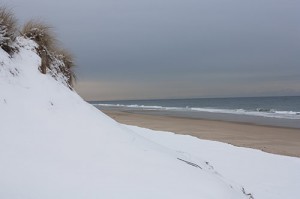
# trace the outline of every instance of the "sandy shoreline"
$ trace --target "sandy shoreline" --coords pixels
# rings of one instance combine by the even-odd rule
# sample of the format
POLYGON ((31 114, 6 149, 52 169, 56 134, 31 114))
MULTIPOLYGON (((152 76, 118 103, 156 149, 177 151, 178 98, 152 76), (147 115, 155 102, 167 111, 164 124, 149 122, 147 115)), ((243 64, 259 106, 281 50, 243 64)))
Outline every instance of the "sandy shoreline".
POLYGON ((157 130, 174 132, 175 133, 191 135, 202 139, 213 140, 232 144, 236 146, 248 147, 261 150, 266 152, 283 155, 298 157, 300 157, 300 129, 284 128, 279 127, 261 126, 248 124, 228 122, 186 118, 178 117, 164 116, 140 114, 120 111, 112 111, 105 110, 104 113, 121 123, 126 124, 157 130))

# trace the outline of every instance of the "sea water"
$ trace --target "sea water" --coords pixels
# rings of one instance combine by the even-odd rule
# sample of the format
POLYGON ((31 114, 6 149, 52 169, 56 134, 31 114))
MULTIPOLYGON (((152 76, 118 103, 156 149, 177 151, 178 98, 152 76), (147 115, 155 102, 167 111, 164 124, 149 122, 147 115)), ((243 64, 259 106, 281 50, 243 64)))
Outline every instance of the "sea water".
POLYGON ((280 126, 284 126, 300 128, 300 96, 286 97, 249 97, 227 98, 208 98, 186 99, 170 99, 148 100, 133 100, 111 101, 94 101, 89 102, 100 109, 117 109, 136 112, 140 112, 148 114, 159 114, 175 116, 189 117, 207 119, 213 119, 233 121, 254 123, 280 126))

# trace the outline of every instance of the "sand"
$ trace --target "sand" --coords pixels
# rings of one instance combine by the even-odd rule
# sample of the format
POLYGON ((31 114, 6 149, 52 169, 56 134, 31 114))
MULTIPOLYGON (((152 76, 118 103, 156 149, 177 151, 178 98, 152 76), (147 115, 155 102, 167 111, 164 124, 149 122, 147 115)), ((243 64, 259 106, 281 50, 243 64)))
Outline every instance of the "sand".
POLYGON ((229 122, 187 118, 167 116, 150 115, 137 113, 133 113, 122 111, 107 111, 102 111, 119 122, 125 124, 148 128, 155 130, 174 132, 174 133, 191 135, 203 139, 218 141, 228 143, 237 146, 252 148, 275 154, 298 157, 300 157, 300 129, 286 128, 254 125, 250 124, 229 122))

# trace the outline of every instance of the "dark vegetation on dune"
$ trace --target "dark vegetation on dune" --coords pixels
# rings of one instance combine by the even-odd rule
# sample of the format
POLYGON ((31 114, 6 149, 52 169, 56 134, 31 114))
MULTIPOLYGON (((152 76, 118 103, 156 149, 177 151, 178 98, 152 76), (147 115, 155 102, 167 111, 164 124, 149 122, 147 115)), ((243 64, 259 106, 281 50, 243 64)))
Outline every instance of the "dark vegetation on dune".
POLYGON ((17 27, 17 21, 12 12, 6 8, 4 7, 0 7, 0 47, 4 50, 11 55, 16 50, 13 44, 16 37, 16 34, 18 30, 17 27))
POLYGON ((4 7, 0 7, 0 47, 5 51, 12 57, 13 57, 15 53, 18 53, 18 45, 16 45, 16 39, 19 37, 24 37, 32 40, 36 42, 38 46, 36 50, 38 54, 41 58, 41 64, 39 70, 44 74, 50 73, 54 78, 58 78, 59 75, 63 75, 65 81, 72 90, 75 80, 74 65, 74 59, 72 55, 68 50, 60 48, 57 39, 50 26, 42 22, 32 20, 26 23, 20 31, 18 27, 17 20, 14 15, 12 11, 4 7))

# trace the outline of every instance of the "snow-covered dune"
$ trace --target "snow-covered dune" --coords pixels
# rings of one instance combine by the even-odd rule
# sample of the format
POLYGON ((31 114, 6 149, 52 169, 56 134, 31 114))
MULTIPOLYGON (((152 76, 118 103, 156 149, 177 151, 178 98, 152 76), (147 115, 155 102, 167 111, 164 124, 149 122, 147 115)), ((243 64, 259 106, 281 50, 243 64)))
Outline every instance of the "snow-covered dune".
MULTIPOLYGON (((20 51, 11 57, 0 48, 0 199, 92 199, 96 198, 161 199, 172 198, 235 199, 252 198, 251 191, 244 182, 240 182, 227 172, 228 168, 215 167, 205 154, 211 154, 210 149, 201 148, 202 152, 194 156, 189 150, 189 145, 193 142, 205 142, 194 138, 191 142, 184 140, 178 144, 186 144, 179 150, 168 142, 160 141, 159 134, 143 129, 124 126, 111 119, 92 106, 87 103, 71 90, 58 78, 54 79, 50 74, 43 75, 38 69, 41 61, 35 50, 36 43, 18 36, 17 43, 20 51)), ((219 157, 225 158, 231 154, 220 151, 219 157)), ((233 169, 238 173, 247 171, 239 170, 238 161, 233 169)), ((165 134, 161 133, 161 140, 166 139, 165 134)), ((253 150, 251 154, 262 153, 253 150)), ((299 164, 299 159, 295 159, 295 164, 299 164)), ((231 151, 239 151, 237 147, 231 151)), ((299 180, 299 172, 295 178, 299 180)), ((293 196, 281 198, 296 198, 293 196)), ((175 135, 167 135, 171 137, 175 135)))

